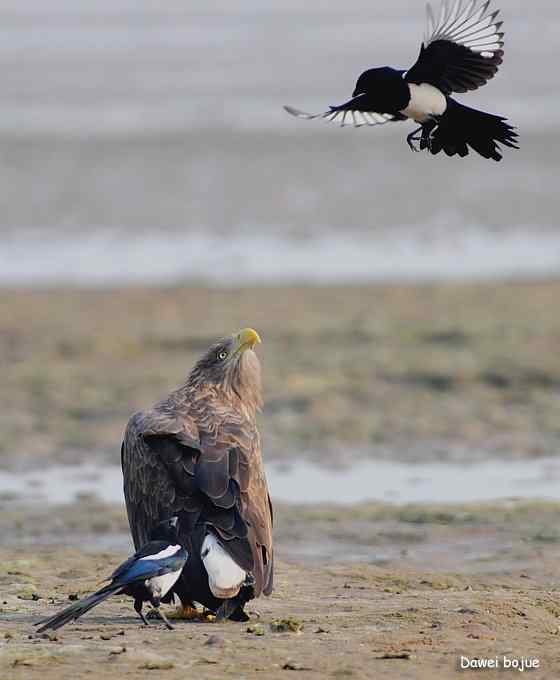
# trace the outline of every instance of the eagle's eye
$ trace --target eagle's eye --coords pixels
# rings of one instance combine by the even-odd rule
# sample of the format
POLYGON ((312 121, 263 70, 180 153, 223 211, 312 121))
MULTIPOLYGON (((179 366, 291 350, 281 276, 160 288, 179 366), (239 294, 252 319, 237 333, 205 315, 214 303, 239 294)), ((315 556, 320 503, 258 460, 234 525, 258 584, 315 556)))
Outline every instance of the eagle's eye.
POLYGON ((227 351, 223 350, 221 350, 217 355, 218 360, 222 361, 226 359, 228 355, 227 351))

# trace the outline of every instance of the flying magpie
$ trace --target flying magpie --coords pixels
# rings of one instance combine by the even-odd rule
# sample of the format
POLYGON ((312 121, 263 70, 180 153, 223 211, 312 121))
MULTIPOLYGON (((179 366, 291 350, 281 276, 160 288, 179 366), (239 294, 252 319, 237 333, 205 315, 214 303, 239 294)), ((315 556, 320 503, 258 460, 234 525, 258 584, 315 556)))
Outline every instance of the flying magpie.
POLYGON ((171 589, 179 577, 188 557, 187 553, 177 540, 177 517, 173 517, 158 524, 150 536, 151 540, 115 570, 111 576, 109 584, 86 598, 76 602, 60 612, 37 623, 39 633, 49 629, 56 630, 70 621, 75 620, 112 595, 126 594, 134 598, 134 608, 146 626, 149 623, 142 612, 143 602, 149 602, 157 610, 169 630, 173 628, 159 607, 160 601, 171 589))
POLYGON ((427 150, 435 155, 443 150, 448 156, 466 156, 471 148, 485 158, 499 161, 502 157, 499 144, 518 149, 516 129, 505 122, 506 118, 463 106, 449 95, 454 92, 463 93, 481 87, 496 74, 503 57, 503 34, 500 30, 503 22, 495 20, 500 10, 489 10, 490 0, 443 0, 439 11, 436 15, 429 4, 427 8, 427 31, 416 62, 408 71, 386 67, 367 69, 358 78, 352 99, 323 113, 309 114, 289 106, 283 108, 292 115, 304 119, 323 119, 357 127, 411 119, 421 125, 406 137, 412 151, 427 150))

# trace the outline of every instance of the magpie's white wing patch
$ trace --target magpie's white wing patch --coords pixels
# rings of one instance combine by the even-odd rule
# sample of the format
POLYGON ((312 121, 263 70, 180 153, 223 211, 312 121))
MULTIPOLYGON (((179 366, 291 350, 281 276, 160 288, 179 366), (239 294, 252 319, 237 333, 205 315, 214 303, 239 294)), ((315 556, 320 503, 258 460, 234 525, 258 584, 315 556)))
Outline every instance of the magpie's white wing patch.
POLYGON ((395 118, 393 114, 362 111, 350 109, 331 109, 325 112, 314 114, 308 113, 287 105, 283 108, 291 115, 298 118, 307 120, 322 119, 339 124, 342 127, 349 126, 356 127, 381 125, 394 120, 395 118))
POLYGON ((427 5, 427 28, 424 43, 425 47, 434 42, 440 40, 448 41, 461 45, 482 56, 490 59, 503 48, 503 32, 499 32, 503 22, 495 20, 500 10, 489 11, 490 0, 442 0, 439 13, 435 13, 430 4, 427 5))
POLYGON ((164 549, 156 554, 151 555, 147 555, 139 559, 141 561, 143 560, 154 561, 170 557, 174 555, 181 550, 181 545, 170 545, 164 549))

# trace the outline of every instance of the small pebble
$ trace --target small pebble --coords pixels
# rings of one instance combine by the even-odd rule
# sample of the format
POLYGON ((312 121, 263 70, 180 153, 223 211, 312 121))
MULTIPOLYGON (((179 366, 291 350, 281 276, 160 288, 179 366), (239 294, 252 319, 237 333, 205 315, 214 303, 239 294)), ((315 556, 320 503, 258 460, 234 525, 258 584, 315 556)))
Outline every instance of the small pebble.
POLYGON ((272 631, 277 633, 286 632, 301 633, 304 627, 302 622, 292 617, 282 619, 278 619, 271 622, 270 627, 272 631))
POLYGON ((155 670, 168 670, 174 668, 174 662, 163 659, 153 660, 148 660, 139 666, 140 669, 155 670))
POLYGON ((255 623, 256 624, 251 624, 247 627, 246 632, 258 636, 264 636, 265 632, 264 628, 261 624, 255 623))
POLYGON ((300 671, 310 671, 313 669, 309 667, 306 667, 296 662, 295 662, 290 661, 283 664, 282 667, 283 670, 300 671))
POLYGON ((375 658, 382 659, 399 659, 408 660, 412 658, 412 653, 406 650, 400 651, 388 651, 375 658))
POLYGON ((115 647, 109 650, 109 655, 118 655, 122 654, 126 652, 126 647, 122 646, 118 647, 115 647))

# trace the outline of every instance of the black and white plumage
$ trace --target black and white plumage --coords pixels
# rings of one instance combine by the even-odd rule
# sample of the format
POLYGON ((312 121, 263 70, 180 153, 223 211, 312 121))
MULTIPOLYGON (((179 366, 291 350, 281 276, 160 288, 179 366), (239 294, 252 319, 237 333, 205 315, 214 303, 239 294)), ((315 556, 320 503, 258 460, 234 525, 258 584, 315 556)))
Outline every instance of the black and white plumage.
POLYGON ((152 407, 132 415, 126 429, 121 450, 124 490, 130 527, 135 546, 142 545, 154 525, 164 516, 177 515, 179 519, 179 539, 189 553, 189 559, 173 591, 183 605, 182 616, 191 617, 193 604, 197 603, 216 613, 216 619, 248 620, 244 607, 249 600, 272 592, 274 566, 272 528, 272 510, 261 451, 261 444, 256 417, 262 403, 260 362, 254 349, 261 339, 253 328, 246 328, 212 344, 196 363, 183 384, 152 407))
POLYGON ((168 628, 173 628, 159 607, 161 599, 167 595, 178 579, 188 558, 187 551, 178 543, 177 532, 177 518, 173 517, 158 524, 152 533, 152 540, 145 545, 116 569, 110 577, 110 583, 91 595, 78 601, 54 615, 38 622, 38 632, 58 629, 70 621, 75 620, 112 595, 126 594, 134 598, 134 607, 144 623, 148 623, 142 612, 143 603, 148 602, 156 609, 168 628))
POLYGON ((421 126, 406 137, 410 148, 415 151, 426 149, 435 155, 442 150, 448 155, 466 156, 471 148, 484 157, 498 161, 502 158, 498 144, 518 149, 516 129, 506 123, 504 118, 466 107, 450 97, 451 93, 462 93, 474 90, 486 84, 496 74, 503 59, 503 41, 502 22, 497 20, 499 10, 491 11, 490 0, 443 0, 437 15, 428 4, 428 27, 416 63, 406 71, 385 67, 368 69, 359 76, 352 99, 323 113, 309 114, 289 106, 284 107, 287 112, 296 117, 310 120, 322 119, 345 126, 373 126, 411 119, 421 126))

